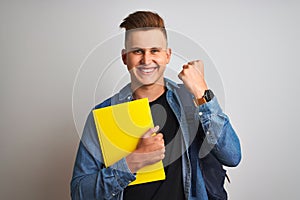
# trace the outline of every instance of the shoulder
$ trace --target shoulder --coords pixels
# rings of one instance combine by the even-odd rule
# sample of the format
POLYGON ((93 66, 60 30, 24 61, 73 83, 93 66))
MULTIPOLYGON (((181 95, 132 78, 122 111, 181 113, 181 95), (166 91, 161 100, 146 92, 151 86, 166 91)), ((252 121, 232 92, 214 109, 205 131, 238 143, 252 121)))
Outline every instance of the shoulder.
POLYGON ((109 106, 111 105, 111 101, 112 97, 111 97, 107 99, 102 102, 94 107, 94 109, 97 109, 109 106))
POLYGON ((97 109, 113 105, 117 104, 130 100, 132 96, 130 84, 129 82, 127 85, 123 87, 120 91, 109 98, 105 100, 101 103, 95 106, 94 109, 97 109))
POLYGON ((123 102, 120 100, 121 96, 120 98, 121 93, 116 93, 116 94, 105 100, 94 107, 93 109, 97 109, 102 108, 113 105, 118 104, 123 102))

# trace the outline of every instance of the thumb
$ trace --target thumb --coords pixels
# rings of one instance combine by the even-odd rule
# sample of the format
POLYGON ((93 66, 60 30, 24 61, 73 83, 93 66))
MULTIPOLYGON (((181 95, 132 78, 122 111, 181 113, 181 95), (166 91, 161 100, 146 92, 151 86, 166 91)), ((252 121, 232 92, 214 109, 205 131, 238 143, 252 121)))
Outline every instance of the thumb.
POLYGON ((150 128, 142 137, 143 138, 151 137, 153 134, 154 133, 155 133, 159 130, 159 126, 155 126, 154 128, 150 128))

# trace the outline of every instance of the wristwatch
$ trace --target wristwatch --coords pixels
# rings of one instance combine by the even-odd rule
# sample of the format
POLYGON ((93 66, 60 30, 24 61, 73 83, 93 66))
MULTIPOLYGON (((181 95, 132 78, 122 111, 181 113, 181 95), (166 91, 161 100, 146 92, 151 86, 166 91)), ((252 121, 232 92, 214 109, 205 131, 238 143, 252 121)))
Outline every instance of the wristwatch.
POLYGON ((199 106, 205 103, 210 101, 214 96, 214 92, 213 94, 212 90, 208 89, 209 90, 205 90, 204 95, 200 98, 196 99, 198 98, 195 98, 194 101, 197 106, 199 106))

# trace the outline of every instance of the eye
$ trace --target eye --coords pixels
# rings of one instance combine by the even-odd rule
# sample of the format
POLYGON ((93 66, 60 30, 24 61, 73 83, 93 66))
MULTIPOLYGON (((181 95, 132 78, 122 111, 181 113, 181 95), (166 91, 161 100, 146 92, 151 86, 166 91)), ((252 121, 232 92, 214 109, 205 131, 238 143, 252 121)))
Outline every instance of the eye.
POLYGON ((141 49, 136 49, 131 52, 134 53, 136 55, 141 55, 145 52, 141 49))
POLYGON ((160 53, 161 50, 157 48, 153 48, 152 50, 151 48, 151 54, 155 54, 160 53))

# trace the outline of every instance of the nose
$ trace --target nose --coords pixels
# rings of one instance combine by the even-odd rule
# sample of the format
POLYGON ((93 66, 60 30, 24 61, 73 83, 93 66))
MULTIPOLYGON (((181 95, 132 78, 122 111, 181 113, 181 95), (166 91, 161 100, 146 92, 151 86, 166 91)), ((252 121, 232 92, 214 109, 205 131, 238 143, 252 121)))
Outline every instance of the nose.
POLYGON ((151 53, 149 51, 145 51, 145 52, 142 57, 141 62, 143 63, 140 63, 146 65, 151 64, 153 58, 152 57, 151 53))

